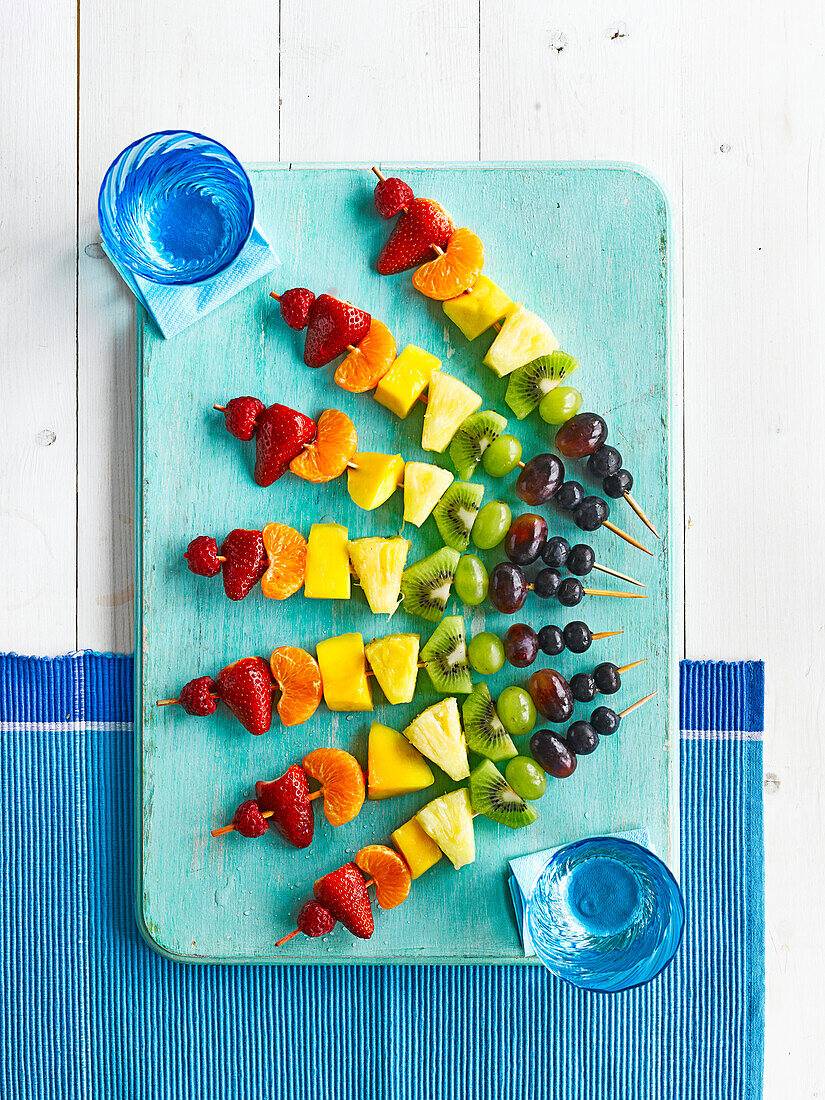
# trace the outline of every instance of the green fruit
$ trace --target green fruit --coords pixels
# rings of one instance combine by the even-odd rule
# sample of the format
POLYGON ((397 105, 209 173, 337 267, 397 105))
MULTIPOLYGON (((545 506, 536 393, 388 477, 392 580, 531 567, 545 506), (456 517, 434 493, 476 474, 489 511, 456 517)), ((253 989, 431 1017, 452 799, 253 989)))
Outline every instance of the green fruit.
POLYGON ((521 443, 513 435, 503 434, 490 445, 484 453, 482 459, 483 468, 488 475, 495 478, 505 477, 514 470, 521 458, 522 450, 521 443))
POLYGON ((573 387, 558 386, 543 397, 539 405, 539 414, 544 421, 552 425, 559 425, 564 423, 576 414, 582 406, 583 399, 581 393, 573 387))
POLYGON ((402 575, 400 586, 404 607, 407 612, 437 623, 442 618, 449 596, 456 569, 460 559, 458 552, 444 546, 438 551, 420 560, 407 568, 402 575))
POLYGON ((491 675, 499 671, 503 666, 505 658, 504 645, 498 636, 489 632, 483 632, 474 636, 469 643, 468 656, 473 669, 483 675, 491 675))
POLYGON ((511 522, 511 511, 508 505, 501 501, 495 500, 487 502, 480 510, 473 527, 472 537, 475 545, 481 549, 490 549, 495 547, 504 539, 511 522))
POLYGON ((464 420, 450 443, 449 455, 461 480, 468 481, 473 475, 485 451, 501 434, 507 426, 507 419, 495 412, 482 410, 472 414, 464 420))
POLYGON ((436 691, 444 694, 461 693, 469 693, 473 687, 468 660, 464 620, 462 616, 447 616, 439 624, 420 652, 420 657, 436 691))
POLYGON ((538 819, 538 815, 512 788, 490 760, 485 760, 476 766, 470 774, 469 785, 472 807, 475 812, 482 814, 494 821, 512 828, 519 828, 535 823, 538 819))
POLYGON ((530 757, 518 756, 508 762, 505 771, 505 778, 515 792, 523 798, 529 801, 539 800, 545 794, 547 785, 546 773, 530 757))
POLYGON ((457 481, 449 486, 441 497, 433 510, 433 514, 440 533, 446 545, 460 552, 464 551, 469 544, 470 537, 484 492, 483 485, 457 481))
POLYGON ((487 596, 489 581, 487 570, 480 558, 472 554, 466 554, 461 557, 456 570, 453 587, 456 595, 461 602, 470 606, 479 606, 487 596))
POLYGON ((548 355, 541 356, 521 366, 510 375, 505 396, 505 401, 519 419, 523 419, 536 408, 545 396, 578 367, 578 361, 568 354, 557 350, 548 355))
POLYGON ((500 761, 517 756, 517 750, 512 740, 506 732, 498 716, 488 688, 485 683, 477 683, 462 705, 462 718, 466 743, 469 749, 489 759, 500 761))
POLYGON ((497 700, 497 709, 503 724, 508 733, 514 736, 521 736, 530 732, 535 725, 537 714, 535 706, 528 692, 521 688, 512 686, 504 689, 497 700))

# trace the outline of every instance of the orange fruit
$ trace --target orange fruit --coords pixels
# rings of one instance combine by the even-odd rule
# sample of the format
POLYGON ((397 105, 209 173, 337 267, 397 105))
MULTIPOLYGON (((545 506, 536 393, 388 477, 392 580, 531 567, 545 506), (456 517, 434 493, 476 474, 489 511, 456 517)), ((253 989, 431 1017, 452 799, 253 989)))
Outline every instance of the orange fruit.
POLYGON ((302 762, 303 769, 312 777, 321 783, 323 795, 324 811, 331 824, 337 826, 347 823, 358 815, 365 799, 364 775, 358 762, 350 753, 334 748, 320 748, 310 753, 302 762))
POLYGON ((270 666, 273 677, 281 691, 281 695, 276 707, 282 722, 285 726, 295 726, 307 721, 315 712, 322 698, 322 685, 319 667, 314 658, 307 652, 297 647, 284 646, 274 649, 270 659, 270 666))
POLYGON ((373 389, 388 371, 397 354, 396 344, 390 330, 381 322, 373 317, 367 334, 340 364, 335 372, 334 380, 341 388, 354 393, 362 393, 373 389))
POLYGON ((347 415, 337 410, 331 409, 323 412, 317 422, 317 432, 315 440, 290 462, 290 470, 296 475, 314 483, 328 482, 343 473, 356 451, 358 442, 355 426, 347 415))
POLYGON ((377 903, 383 909, 391 909, 405 901, 409 894, 411 883, 411 873, 405 861, 399 854, 387 847, 379 844, 363 847, 356 855, 354 861, 363 872, 375 880, 377 903))
POLYGON ((305 580, 307 542, 299 532, 288 526, 277 523, 269 523, 263 529, 262 536, 269 563, 268 567, 261 581, 262 590, 266 597, 278 600, 286 599, 299 590, 305 580))
POLYGON ((472 287, 477 280, 483 268, 485 256, 484 246, 476 234, 466 228, 460 228, 453 233, 443 254, 418 268, 413 275, 413 284, 424 296, 442 301, 455 297, 472 287))

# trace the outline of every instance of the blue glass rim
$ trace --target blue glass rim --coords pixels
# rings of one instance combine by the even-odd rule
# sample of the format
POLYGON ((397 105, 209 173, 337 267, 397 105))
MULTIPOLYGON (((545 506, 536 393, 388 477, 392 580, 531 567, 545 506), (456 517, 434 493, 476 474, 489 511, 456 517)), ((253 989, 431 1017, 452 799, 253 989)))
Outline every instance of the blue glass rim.
POLYGON ((154 138, 179 136, 196 138, 223 151, 231 162, 236 166, 245 183, 249 201, 249 214, 247 230, 235 250, 230 253, 228 259, 216 270, 201 279, 186 282, 156 274, 150 275, 144 270, 136 270, 124 261, 120 260, 134 275, 160 285, 198 286, 206 284, 227 270, 236 260, 248 243, 254 229, 255 215, 255 205, 254 192, 248 174, 239 160, 227 147, 217 140, 197 131, 176 128, 150 132, 134 140, 117 154, 105 172, 99 190, 97 207, 99 228, 104 241, 110 249, 119 255, 119 243, 109 239, 104 228, 105 219, 103 213, 104 193, 111 178, 120 162, 135 148, 154 138))
MULTIPOLYGON (((662 973, 673 960, 683 942, 685 926, 685 910, 684 899, 678 882, 668 866, 651 849, 621 837, 600 835, 586 838, 566 845, 554 852, 537 876, 535 882, 555 864, 581 848, 585 848, 598 841, 605 841, 616 847, 631 850, 636 854, 640 853, 643 861, 653 861, 669 888, 671 896, 675 899, 679 922, 678 935, 675 940, 672 952, 663 959, 658 967, 642 980, 620 988, 601 988, 595 985, 583 985, 576 982, 567 975, 552 968, 536 953, 542 965, 558 979, 573 987, 592 993, 611 995, 646 986, 662 973)), ((533 894, 527 901, 527 922, 530 932, 530 905, 533 894)))

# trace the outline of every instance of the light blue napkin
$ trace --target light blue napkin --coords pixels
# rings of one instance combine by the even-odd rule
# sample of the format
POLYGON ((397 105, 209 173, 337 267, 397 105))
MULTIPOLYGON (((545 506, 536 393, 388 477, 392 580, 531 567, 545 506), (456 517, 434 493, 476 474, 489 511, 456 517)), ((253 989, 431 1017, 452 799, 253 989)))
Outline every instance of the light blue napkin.
POLYGON ((108 249, 104 243, 102 247, 118 272, 150 315, 163 336, 167 338, 173 337, 249 285, 270 272, 281 263, 256 221, 249 240, 233 263, 225 270, 207 282, 188 286, 176 286, 154 283, 126 269, 108 249))
MULTIPOLYGON (((527 903, 538 877, 554 854, 566 845, 559 845, 555 847, 509 860, 510 872, 508 884, 513 902, 525 957, 531 957, 536 955, 527 925, 527 903)), ((631 841, 652 850, 648 832, 646 827, 634 830, 607 835, 631 841)))

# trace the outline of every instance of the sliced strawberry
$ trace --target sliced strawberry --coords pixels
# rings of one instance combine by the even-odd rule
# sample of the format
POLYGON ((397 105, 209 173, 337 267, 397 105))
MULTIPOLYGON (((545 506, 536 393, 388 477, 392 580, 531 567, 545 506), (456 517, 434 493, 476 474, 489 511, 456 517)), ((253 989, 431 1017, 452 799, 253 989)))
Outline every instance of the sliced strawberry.
POLYGON ((433 245, 444 250, 455 228, 452 220, 439 204, 429 199, 417 198, 412 201, 399 219, 379 256, 376 270, 383 275, 391 275, 410 269, 434 258, 433 245))
POLYGON ((272 820, 286 840, 297 848, 307 848, 312 841, 314 830, 314 819, 306 774, 300 766, 294 764, 280 778, 273 781, 258 781, 255 785, 255 795, 261 811, 272 810, 273 814, 272 820))
POLYGON ((254 478, 258 485, 266 487, 275 482, 288 468, 291 461, 315 438, 317 427, 313 420, 301 413, 281 404, 273 404, 258 415, 256 425, 256 458, 254 478))
POLYGON ((304 362, 311 367, 320 367, 326 365, 344 352, 349 345, 357 345, 370 329, 371 315, 347 302, 342 301, 324 293, 314 300, 309 313, 304 355, 304 362))
POLYGON ((222 576, 225 592, 228 598, 236 601, 245 598, 265 573, 268 565, 268 560, 261 531, 236 529, 228 533, 221 546, 221 555, 226 559, 223 563, 222 576))
POLYGON ((282 318, 289 327, 298 330, 304 329, 307 324, 309 312, 315 299, 314 293, 306 288, 293 288, 283 292, 279 299, 279 305, 282 318))
POLYGON ((272 717, 273 682, 268 664, 259 657, 247 657, 235 662, 221 670, 217 678, 216 692, 218 696, 247 730, 254 735, 262 735, 270 729, 272 717))
POLYGON ((234 815, 232 822, 234 829, 244 837, 253 838, 263 835, 269 828, 269 821, 263 817, 260 808, 255 800, 247 800, 239 805, 234 815))
POLYGON ((390 219, 410 205, 414 198, 414 193, 407 183, 397 177, 387 177, 378 181, 374 193, 374 202, 377 212, 385 219, 390 219))
POLYGON ((372 936, 374 929, 373 917, 365 879, 354 863, 351 862, 315 882, 314 887, 315 898, 354 935, 366 939, 372 936))
POLYGON ((235 437, 245 441, 251 440, 255 430, 257 416, 264 410, 265 406, 259 399, 249 396, 241 396, 230 400, 223 410, 227 430, 235 437))
POLYGON ((308 937, 316 937, 325 935, 332 931, 336 922, 329 910, 316 901, 309 901, 302 907, 297 920, 297 929, 308 937))
POLYGON ((179 699, 182 708, 186 714, 194 716, 208 716, 215 712, 217 705, 214 695, 216 691, 216 683, 210 676, 202 676, 190 681, 180 690, 179 699))
POLYGON ((221 570, 221 563, 218 559, 217 544, 214 537, 202 535, 197 537, 190 542, 184 554, 188 567, 194 574, 209 577, 215 577, 221 570))

